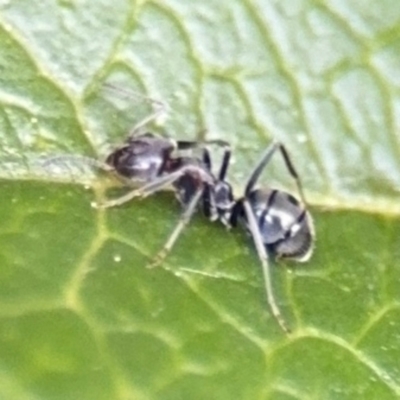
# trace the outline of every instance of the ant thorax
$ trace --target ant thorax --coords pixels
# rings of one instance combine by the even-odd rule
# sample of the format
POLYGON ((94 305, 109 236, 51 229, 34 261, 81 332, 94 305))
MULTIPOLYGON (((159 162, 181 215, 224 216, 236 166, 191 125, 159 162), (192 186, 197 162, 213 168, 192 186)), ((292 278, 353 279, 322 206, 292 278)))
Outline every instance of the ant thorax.
POLYGON ((187 168, 194 167, 190 169, 173 183, 176 197, 181 204, 185 206, 188 205, 197 191, 204 189, 206 183, 205 183, 202 175, 195 170, 209 174, 209 172, 201 159, 196 157, 178 157, 173 159, 169 159, 165 167, 168 170, 178 170, 184 167, 187 168))

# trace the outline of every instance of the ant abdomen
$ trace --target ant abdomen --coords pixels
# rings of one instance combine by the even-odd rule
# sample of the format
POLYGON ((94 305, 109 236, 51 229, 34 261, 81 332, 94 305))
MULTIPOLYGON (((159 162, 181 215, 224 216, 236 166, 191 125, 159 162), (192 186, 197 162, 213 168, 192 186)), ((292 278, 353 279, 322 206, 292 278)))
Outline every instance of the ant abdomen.
POLYGON ((176 146, 173 140, 159 137, 150 133, 146 133, 133 137, 129 137, 125 144, 115 150, 107 157, 106 162, 115 172, 119 176, 133 181, 146 182, 153 180, 160 174, 164 167, 169 155, 173 152, 176 146))

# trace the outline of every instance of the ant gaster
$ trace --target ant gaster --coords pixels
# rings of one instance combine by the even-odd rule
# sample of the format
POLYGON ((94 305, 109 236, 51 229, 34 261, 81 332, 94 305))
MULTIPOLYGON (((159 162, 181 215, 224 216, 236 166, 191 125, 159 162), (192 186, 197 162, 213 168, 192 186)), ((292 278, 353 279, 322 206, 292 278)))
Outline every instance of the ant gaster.
MULTIPOLYGON (((176 141, 149 133, 139 134, 142 127, 163 113, 162 103, 145 98, 158 108, 153 114, 142 121, 135 127, 124 144, 112 152, 104 163, 94 160, 81 157, 84 161, 108 171, 113 171, 117 176, 130 184, 135 183, 139 187, 116 199, 97 205, 101 209, 120 205, 136 197, 144 198, 172 185, 175 190, 176 195, 184 210, 176 226, 163 247, 149 266, 155 266, 161 263, 173 246, 200 204, 205 215, 212 221, 218 220, 228 227, 235 227, 242 222, 252 238, 262 266, 268 303, 272 313, 283 330, 289 332, 287 325, 281 314, 274 297, 268 258, 269 254, 276 258, 286 258, 301 262, 307 261, 313 252, 314 232, 312 219, 307 209, 299 177, 284 146, 275 140, 265 151, 248 178, 243 195, 235 200, 231 186, 226 180, 231 155, 230 144, 219 140, 199 142, 195 141, 176 141), (268 188, 258 189, 256 185, 263 171, 277 151, 281 154, 288 171, 295 181, 302 202, 290 194, 283 191, 268 188), (217 174, 213 173, 208 145, 216 145, 223 148, 222 162, 217 174), (184 156, 182 151, 199 149, 201 156, 184 156)), ((108 85, 112 89, 128 94, 124 91, 108 85)))

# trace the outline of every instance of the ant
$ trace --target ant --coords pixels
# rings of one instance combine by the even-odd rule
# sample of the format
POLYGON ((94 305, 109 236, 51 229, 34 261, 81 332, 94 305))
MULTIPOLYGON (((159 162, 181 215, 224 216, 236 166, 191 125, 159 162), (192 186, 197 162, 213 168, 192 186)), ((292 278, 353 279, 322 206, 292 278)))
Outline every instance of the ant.
MULTIPOLYGON (((276 141, 269 145, 252 171, 246 183, 243 195, 238 198, 234 198, 231 185, 226 181, 231 155, 230 145, 223 140, 197 141, 176 141, 149 133, 140 133, 141 129, 148 123, 156 119, 165 110, 162 103, 145 97, 156 108, 155 112, 136 125, 122 145, 110 153, 104 163, 84 157, 77 157, 103 170, 111 171, 130 185, 137 184, 137 188, 118 198, 97 205, 98 208, 107 208, 121 205, 136 197, 144 198, 172 185, 178 200, 184 209, 176 226, 164 245, 148 266, 154 267, 160 264, 172 249, 179 236, 198 207, 201 206, 206 217, 213 221, 219 221, 228 228, 235 227, 241 222, 251 235, 262 266, 268 303, 273 315, 282 329, 287 333, 290 331, 277 305, 274 297, 269 264, 269 255, 277 259, 285 258, 301 262, 307 261, 312 256, 314 239, 314 230, 311 216, 307 209, 299 176, 284 145, 276 141), (265 188, 261 189, 255 188, 260 176, 276 152, 281 154, 286 167, 296 184, 300 197, 300 201, 290 194, 280 190, 265 188), (217 175, 213 173, 211 157, 208 148, 209 144, 223 147, 222 161, 217 175), (182 151, 200 149, 200 156, 184 156, 182 151)), ((111 85, 106 86, 130 96, 131 94, 111 85)))

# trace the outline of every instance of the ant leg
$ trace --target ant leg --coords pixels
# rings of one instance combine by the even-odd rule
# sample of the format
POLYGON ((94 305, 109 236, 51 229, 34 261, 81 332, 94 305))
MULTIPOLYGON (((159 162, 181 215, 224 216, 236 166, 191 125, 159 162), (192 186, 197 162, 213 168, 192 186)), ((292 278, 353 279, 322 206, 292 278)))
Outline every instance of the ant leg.
POLYGON ((233 204, 231 215, 229 219, 229 223, 231 227, 236 227, 238 224, 240 218, 243 217, 244 211, 243 207, 242 200, 238 200, 240 201, 235 201, 234 206, 233 204))
POLYGON ((153 109, 153 112, 139 122, 130 130, 129 135, 130 137, 134 137, 138 133, 140 132, 142 128, 151 122, 166 116, 167 112, 167 107, 165 103, 137 93, 129 91, 125 89, 121 88, 109 83, 104 83, 105 87, 117 93, 123 94, 126 97, 132 100, 141 100, 150 104, 153 109))
POLYGON ((186 227, 195 211, 197 205, 201 197, 203 192, 203 188, 199 188, 195 193, 185 210, 182 214, 180 218, 178 223, 161 250, 160 250, 147 266, 149 268, 153 268, 159 265, 166 257, 170 252, 183 230, 186 227))
MULTIPOLYGON (((215 197, 212 193, 210 186, 206 185, 203 196, 203 211, 206 217, 213 221, 218 218, 218 214, 216 204, 215 197)), ((225 180, 226 175, 230 160, 231 155, 231 151, 230 146, 227 142, 221 141, 212 141, 212 144, 217 144, 224 147, 224 152, 223 156, 222 161, 218 175, 218 180, 222 182, 225 180)), ((203 162, 208 170, 212 173, 212 164, 210 155, 207 147, 203 147, 203 162)), ((210 143, 210 141, 206 143, 210 143)))
POLYGON ((206 145, 216 145, 224 148, 223 159, 221 165, 220 170, 218 174, 219 180, 224 180, 226 176, 227 170, 229 166, 231 155, 231 151, 230 144, 226 141, 216 139, 218 140, 200 141, 178 141, 177 144, 178 150, 183 150, 197 148, 203 148, 203 161, 209 170, 211 171, 211 160, 206 145))
POLYGON ((229 165, 230 164, 231 152, 230 146, 228 145, 229 146, 225 147, 224 153, 218 176, 219 180, 224 181, 226 176, 229 165))
POLYGON ((277 141, 274 141, 266 150, 262 156, 259 162, 254 169, 249 178, 245 190, 245 197, 251 192, 259 178, 264 169, 271 159, 277 150, 279 150, 282 156, 285 163, 287 169, 294 180, 295 180, 298 191, 303 204, 306 204, 305 197, 303 191, 301 182, 298 174, 294 166, 284 145, 277 141))
POLYGON ((203 148, 207 146, 208 145, 215 145, 221 147, 230 148, 230 147, 229 143, 223 140, 215 139, 216 140, 198 141, 179 141, 177 142, 179 151, 180 150, 184 150, 198 148, 203 148))
POLYGON ((106 163, 89 157, 77 155, 58 155, 54 156, 44 157, 44 165, 45 167, 50 164, 56 163, 57 161, 66 162, 70 161, 75 162, 75 161, 95 167, 104 171, 109 172, 114 170, 114 168, 106 163))
POLYGON ((218 175, 219 180, 225 180, 226 175, 229 165, 232 151, 229 143, 223 140, 217 140, 201 141, 178 141, 177 144, 178 150, 183 150, 197 148, 203 148, 203 161, 207 168, 211 171, 212 167, 211 163, 211 159, 207 148, 205 147, 208 145, 216 145, 224 149, 223 157, 220 169, 218 175))
POLYGON ((121 205, 127 202, 136 197, 144 198, 151 195, 160 190, 170 185, 185 174, 190 172, 199 175, 202 181, 206 183, 213 184, 213 178, 208 172, 201 168, 196 166, 190 165, 186 165, 174 172, 166 175, 161 176, 150 182, 116 199, 110 200, 104 203, 96 205, 99 208, 107 208, 121 205))
POLYGON ((217 140, 199 141, 178 141, 177 146, 178 150, 185 150, 199 148, 203 148, 203 161, 209 170, 211 171, 212 167, 211 160, 207 147, 207 146, 211 145, 215 145, 224 148, 223 159, 222 164, 218 175, 220 180, 224 180, 226 175, 227 169, 229 165, 231 155, 231 151, 230 144, 223 140, 217 140))
POLYGON ((177 146, 178 150, 185 150, 197 148, 203 148, 203 161, 210 172, 212 168, 210 155, 206 146, 209 145, 216 145, 224 148, 223 158, 220 169, 218 175, 219 180, 225 180, 227 170, 229 166, 231 155, 231 148, 229 143, 223 140, 217 140, 199 141, 178 141, 177 146))
MULTIPOLYGON (((203 193, 203 199, 202 203, 203 207, 203 212, 206 217, 212 220, 216 214, 216 211, 215 202, 211 195, 211 189, 209 185, 205 185, 205 187, 203 193)), ((212 166, 211 158, 207 148, 203 148, 203 162, 207 169, 211 174, 212 166)))
POLYGON ((212 163, 211 159, 210 154, 207 148, 205 148, 203 149, 202 160, 208 171, 212 172, 212 163))
POLYGON ((265 288, 267 296, 267 300, 273 316, 274 316, 278 323, 285 333, 291 333, 276 303, 271 280, 271 273, 268 261, 268 257, 257 222, 255 215, 251 206, 247 199, 243 199, 242 203, 248 224, 248 227, 254 242, 262 267, 264 278, 265 288))

